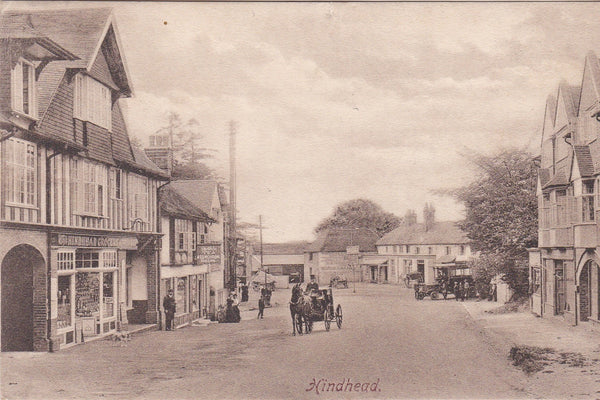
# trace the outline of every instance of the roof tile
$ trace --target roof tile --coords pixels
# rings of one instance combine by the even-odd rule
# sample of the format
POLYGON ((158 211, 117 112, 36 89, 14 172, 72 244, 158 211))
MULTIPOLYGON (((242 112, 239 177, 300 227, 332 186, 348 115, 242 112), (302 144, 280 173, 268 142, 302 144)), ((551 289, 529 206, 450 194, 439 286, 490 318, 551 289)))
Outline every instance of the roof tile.
POLYGON ((403 225, 384 235, 376 244, 379 245, 423 244, 421 245, 436 244, 455 244, 468 243, 469 241, 465 232, 460 229, 458 222, 450 221, 435 222, 432 228, 428 230, 425 229, 425 224, 421 223, 410 225, 403 225))

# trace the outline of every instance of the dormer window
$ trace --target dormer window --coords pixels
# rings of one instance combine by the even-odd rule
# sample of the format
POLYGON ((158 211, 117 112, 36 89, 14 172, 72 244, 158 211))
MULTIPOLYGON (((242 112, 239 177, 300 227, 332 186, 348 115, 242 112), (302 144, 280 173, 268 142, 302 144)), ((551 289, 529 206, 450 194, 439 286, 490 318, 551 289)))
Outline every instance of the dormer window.
POLYGON ((87 75, 77 74, 75 81, 74 110, 74 117, 83 121, 88 121, 94 124, 109 130, 111 129, 111 105, 112 107, 111 93, 109 88, 87 75))
POLYGON ((11 72, 11 94, 12 110, 19 113, 33 118, 37 118, 36 94, 35 81, 35 69, 32 63, 29 62, 24 59, 20 59, 15 65, 11 72))

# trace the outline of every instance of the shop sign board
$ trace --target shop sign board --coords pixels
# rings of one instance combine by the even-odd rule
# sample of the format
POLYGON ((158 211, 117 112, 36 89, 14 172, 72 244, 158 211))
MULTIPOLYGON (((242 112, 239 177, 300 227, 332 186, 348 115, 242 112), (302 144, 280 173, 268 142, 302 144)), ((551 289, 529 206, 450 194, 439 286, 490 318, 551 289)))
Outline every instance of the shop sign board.
POLYGON ((51 245, 55 246, 76 247, 114 247, 122 249, 137 249, 137 239, 133 237, 129 238, 122 238, 105 236, 91 235, 59 234, 53 234, 51 238, 51 245))
POLYGON ((201 264, 221 264, 221 256, 220 245, 208 244, 198 244, 197 249, 198 259, 201 264))

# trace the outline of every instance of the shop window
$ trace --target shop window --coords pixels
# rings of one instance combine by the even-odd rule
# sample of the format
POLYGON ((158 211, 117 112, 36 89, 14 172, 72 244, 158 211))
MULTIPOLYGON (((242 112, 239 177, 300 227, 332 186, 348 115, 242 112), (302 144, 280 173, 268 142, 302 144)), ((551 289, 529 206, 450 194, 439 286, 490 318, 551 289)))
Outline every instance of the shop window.
POLYGON ((176 307, 177 313, 184 313, 188 312, 187 301, 187 280, 186 276, 181 278, 177 278, 176 288, 175 293, 176 307))
POLYGON ((36 195, 37 181, 37 152, 36 145, 32 143, 18 139, 10 138, 4 143, 2 158, 4 161, 5 172, 3 177, 5 180, 3 189, 6 191, 6 202, 24 205, 35 206, 37 197, 36 195))
POLYGON ((76 303, 75 314, 79 317, 89 317, 98 316, 99 310, 100 284, 100 278, 98 273, 85 272, 76 274, 76 303))
POLYGON ((103 318, 109 318, 115 316, 114 291, 114 272, 104 272, 103 275, 103 295, 102 293, 103 301, 103 318))
POLYGON ((199 309, 198 300, 197 302, 198 296, 198 279, 194 275, 190 280, 190 297, 191 311, 198 311, 199 309))
POLYGON ((68 328, 72 326, 72 297, 71 289, 72 275, 66 275, 62 276, 58 276, 57 309, 58 314, 57 319, 57 328, 60 329, 68 328))

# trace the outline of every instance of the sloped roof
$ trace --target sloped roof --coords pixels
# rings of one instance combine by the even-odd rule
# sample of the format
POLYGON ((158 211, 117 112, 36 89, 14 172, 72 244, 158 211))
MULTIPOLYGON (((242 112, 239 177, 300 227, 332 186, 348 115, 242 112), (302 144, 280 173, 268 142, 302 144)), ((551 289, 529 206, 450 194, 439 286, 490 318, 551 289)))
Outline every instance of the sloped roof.
POLYGON ((576 158, 579 171, 582 177, 588 177, 594 175, 594 166, 589 146, 585 146, 575 145, 574 148, 576 158))
POLYGON ((140 149, 135 146, 131 146, 135 162, 127 162, 130 166, 136 167, 148 172, 152 172, 154 174, 164 178, 168 178, 168 174, 167 174, 157 166, 149 159, 148 159, 143 150, 140 149))
POLYGON ((559 86, 559 91, 563 96, 566 111, 568 115, 569 120, 576 118, 578 114, 579 101, 581 92, 581 87, 579 86, 567 85, 566 81, 562 81, 559 86))
POLYGON ((539 177, 541 186, 543 187, 547 184, 550 179, 551 174, 549 169, 540 168, 538 172, 539 177))
POLYGON ((58 87, 64 76, 65 72, 64 62, 52 62, 42 69, 37 82, 38 96, 38 107, 39 115, 43 117, 46 112, 51 101, 58 87))
MULTIPOLYGON (((270 255, 282 255, 303 254, 305 250, 308 246, 310 242, 304 241, 293 241, 295 242, 275 243, 263 243, 262 248, 263 254, 270 255)), ((255 253, 259 253, 261 249, 260 243, 254 243, 253 248, 255 253)))
POLYGON ((591 77, 595 87, 598 94, 600 94, 600 61, 594 52, 590 51, 586 56, 586 60, 590 62, 588 64, 591 71, 591 77))
POLYGON ((181 195, 169 184, 163 188, 160 194, 160 206, 161 212, 167 215, 184 219, 194 219, 203 222, 215 222, 206 213, 196 207, 181 195))
POLYGON ((348 246, 359 246, 359 251, 364 252, 376 251, 375 243, 380 238, 377 234, 365 228, 353 229, 340 229, 332 228, 321 231, 317 236, 316 240, 306 248, 305 252, 346 252, 348 246))
POLYGON ((422 244, 420 245, 437 244, 455 244, 468 243, 469 241, 465 232, 460 229, 458 222, 450 221, 442 221, 434 223, 430 230, 425 230, 425 224, 421 223, 410 225, 403 225, 384 235, 377 243, 378 245, 422 244))
POLYGON ((36 44, 45 49, 45 52, 34 51, 40 55, 38 59, 53 60, 77 60, 78 57, 52 40, 42 33, 30 26, 22 22, 14 16, 6 15, 0 15, 0 40, 16 40, 23 41, 30 44, 36 44))
POLYGON ((25 11, 10 11, 3 14, 16 22, 20 22, 31 26, 62 46, 68 49, 80 59, 69 64, 71 68, 86 68, 95 53, 107 22, 111 14, 111 8, 82 8, 76 9, 25 11))
POLYGON ((170 182, 174 188, 187 199, 200 209, 208 213, 212 213, 212 202, 219 183, 215 181, 207 180, 178 180, 170 182))
POLYGON ((546 188, 558 186, 564 186, 569 184, 569 181, 566 175, 566 174, 561 171, 559 171, 542 187, 546 188))
POLYGON ((588 144, 588 145, 594 167, 594 174, 599 174, 600 172, 600 140, 597 139, 588 144))

